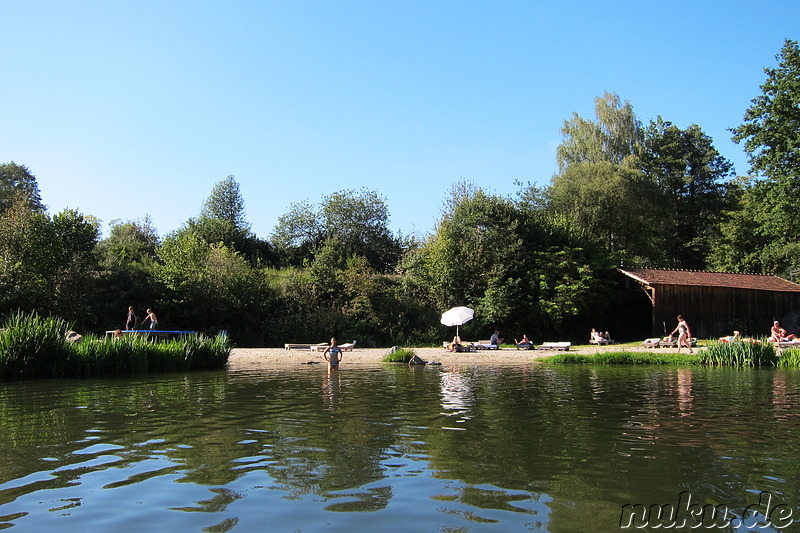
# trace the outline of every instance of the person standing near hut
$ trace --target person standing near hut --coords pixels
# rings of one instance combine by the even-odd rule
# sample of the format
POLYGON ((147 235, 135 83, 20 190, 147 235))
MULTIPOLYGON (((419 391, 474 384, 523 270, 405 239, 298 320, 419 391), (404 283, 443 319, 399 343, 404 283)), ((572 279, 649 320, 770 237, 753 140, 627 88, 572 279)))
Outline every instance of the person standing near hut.
POLYGON ((677 345, 677 353, 680 353, 682 346, 687 346, 689 353, 693 353, 691 346, 692 335, 688 324, 682 315, 678 315, 677 318, 678 322, 677 326, 669 336, 673 336, 677 333, 678 334, 677 345))

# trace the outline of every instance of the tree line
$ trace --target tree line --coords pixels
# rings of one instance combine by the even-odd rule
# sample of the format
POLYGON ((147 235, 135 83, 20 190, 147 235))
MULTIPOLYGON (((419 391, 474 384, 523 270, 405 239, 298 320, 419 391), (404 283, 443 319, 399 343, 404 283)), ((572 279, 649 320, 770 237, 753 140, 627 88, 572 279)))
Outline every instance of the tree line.
POLYGON ((750 174, 740 177, 697 124, 682 128, 659 116, 645 124, 635 115, 632 105, 613 92, 596 97, 594 118, 575 115, 565 120, 557 153, 558 169, 547 187, 518 182, 516 195, 500 196, 463 181, 452 185, 435 230, 423 239, 392 233, 386 200, 378 191, 367 189, 333 191, 316 203, 306 200, 290 205, 267 239, 254 234, 246 219, 245 204, 235 177, 229 176, 216 184, 196 216, 162 238, 149 218, 110 222, 108 235, 101 239, 97 220, 71 209, 52 215, 46 212, 34 174, 24 165, 11 162, 0 165, 0 313, 34 310, 63 317, 86 331, 119 328, 129 305, 140 311, 152 306, 168 329, 225 330, 241 345, 272 345, 323 340, 331 335, 381 345, 438 343, 449 332, 438 323, 439 313, 458 304, 476 308, 476 319, 464 326, 463 335, 477 340, 499 327, 510 336, 584 338, 586 325, 602 319, 613 299, 613 267, 618 265, 759 272, 791 277, 798 267, 800 192, 800 52, 796 41, 786 40, 758 95, 731 134, 749 155, 750 174))

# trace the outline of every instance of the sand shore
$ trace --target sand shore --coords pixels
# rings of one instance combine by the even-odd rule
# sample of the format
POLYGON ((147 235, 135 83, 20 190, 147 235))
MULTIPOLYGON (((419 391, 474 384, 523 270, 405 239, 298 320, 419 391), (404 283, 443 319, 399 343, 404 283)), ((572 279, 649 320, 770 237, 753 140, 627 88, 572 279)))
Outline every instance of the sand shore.
MULTIPOLYGON (((430 348, 413 348, 417 355, 425 361, 437 361, 443 364, 525 363, 562 352, 533 350, 519 350, 512 348, 455 353, 434 347, 430 348)), ((285 365, 291 366, 316 362, 324 362, 322 354, 308 350, 285 350, 281 348, 234 348, 228 362, 228 367, 232 369, 243 369, 285 365)), ((373 365, 379 364, 388 352, 388 348, 357 348, 352 351, 343 352, 342 367, 373 365)), ((571 348, 570 353, 593 354, 603 351, 653 351, 642 347, 596 346, 587 347, 582 346, 571 348)), ((671 348, 657 349, 664 353, 674 353, 677 349, 671 348)))

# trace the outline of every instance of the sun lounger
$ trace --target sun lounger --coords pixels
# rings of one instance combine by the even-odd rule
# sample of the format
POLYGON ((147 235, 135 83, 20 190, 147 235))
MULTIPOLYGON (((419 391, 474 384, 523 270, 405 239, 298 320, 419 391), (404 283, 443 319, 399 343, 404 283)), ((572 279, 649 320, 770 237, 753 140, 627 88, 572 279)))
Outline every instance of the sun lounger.
POLYGON ((553 350, 568 351, 571 346, 571 342, 545 342, 535 348, 538 350, 553 350))
POLYGON ((590 340, 590 344, 597 345, 606 345, 615 344, 614 340, 605 339, 599 340, 601 339, 597 339, 593 340, 590 340))
POLYGON ((329 344, 324 343, 320 344, 298 343, 297 344, 293 343, 287 343, 283 346, 285 350, 300 349, 307 350, 311 349, 313 351, 317 349, 315 348, 321 345, 323 348, 329 344))
POLYGON ((642 343, 642 346, 648 348, 659 348, 660 346, 661 339, 659 338, 647 338, 649 339, 645 339, 642 343))
POLYGON ((345 343, 338 346, 344 351, 352 351, 353 349, 356 345, 357 341, 355 340, 351 343, 345 343))
POLYGON ((473 343, 474 348, 478 350, 495 350, 499 349, 499 346, 490 343, 490 340, 481 340, 477 343, 473 343))
MULTIPOLYGON (((666 337, 659 342, 659 347, 677 347, 678 343, 677 338, 666 337)), ((689 343, 691 347, 696 347, 696 339, 691 339, 693 340, 689 343)))

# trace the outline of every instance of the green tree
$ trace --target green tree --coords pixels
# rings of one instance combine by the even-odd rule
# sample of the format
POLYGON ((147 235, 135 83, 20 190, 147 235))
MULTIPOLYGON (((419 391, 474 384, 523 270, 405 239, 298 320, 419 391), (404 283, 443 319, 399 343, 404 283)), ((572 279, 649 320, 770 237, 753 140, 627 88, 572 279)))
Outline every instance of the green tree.
POLYGON ((32 210, 24 197, 18 196, 16 202, 0 216, 0 309, 4 312, 16 309, 46 313, 55 313, 81 326, 94 325, 94 318, 90 312, 90 303, 94 301, 95 278, 93 274, 96 264, 95 248, 97 239, 97 227, 76 211, 65 210, 51 217, 39 210, 32 210))
POLYGON ((724 224, 720 245, 716 248, 715 259, 716 264, 745 267, 751 270, 785 275, 800 267, 797 253, 800 241, 800 230, 796 223, 800 213, 800 205, 796 200, 800 194, 800 52, 797 41, 786 40, 777 57, 778 67, 764 69, 767 79, 761 87, 763 93, 754 99, 744 115, 743 123, 732 131, 734 141, 744 144, 755 180, 742 187, 739 209, 733 210, 729 221, 724 224))
POLYGON ((17 164, 12 161, 4 164, 0 164, 0 215, 10 208, 15 201, 15 195, 21 194, 28 208, 35 211, 44 211, 36 178, 26 166, 17 164))
POLYGON ((271 297, 266 290, 259 270, 254 268, 237 252, 219 243, 208 243, 190 231, 178 231, 166 237, 159 251, 160 262, 153 267, 153 274, 162 289, 162 299, 160 303, 164 308, 164 312, 159 314, 159 318, 172 327, 199 330, 213 333, 220 329, 224 329, 241 338, 259 331, 270 308, 271 297))
POLYGON ((705 270, 713 243, 719 239, 719 225, 727 205, 727 184, 733 173, 732 165, 714 148, 712 140, 695 124, 683 130, 659 117, 651 122, 645 133, 644 148, 642 152, 642 167, 649 182, 656 184, 658 191, 657 201, 651 206, 653 218, 650 225, 659 229, 649 236, 656 245, 652 250, 652 259, 662 266, 705 270))
POLYGON ((114 220, 109 223, 110 229, 108 237, 99 242, 97 247, 101 268, 98 278, 98 300, 94 305, 95 313, 101 318, 104 329, 115 329, 122 326, 128 306, 132 306, 140 313, 149 306, 153 306, 160 295, 151 273, 158 256, 160 238, 149 217, 143 219, 127 221, 114 220))
POLYGON ((204 202, 199 217, 190 219, 180 231, 189 231, 210 244, 221 244, 230 249, 240 253, 254 265, 270 263, 273 259, 273 254, 269 243, 259 238, 251 232, 250 226, 245 217, 244 201, 241 195, 239 184, 232 175, 217 183, 209 196, 204 202))
POLYGON ((221 220, 229 222, 233 227, 245 230, 249 230, 249 225, 246 220, 244 204, 243 198, 240 192, 240 187, 234 176, 230 175, 214 185, 209 197, 204 202, 200 215, 202 217, 221 220))
MULTIPOLYGON (((595 100, 595 120, 587 120, 576 114, 565 122, 562 132, 563 140, 557 151, 559 171, 553 178, 551 185, 544 194, 548 200, 548 210, 551 216, 564 218, 583 235, 584 240, 602 246, 621 260, 640 264, 653 254, 653 241, 648 220, 657 204, 657 191, 654 182, 641 172, 641 157, 643 138, 643 131, 630 103, 621 101, 618 95, 607 93, 595 100)), ((534 199, 541 195, 533 191, 522 196, 534 199)))
POLYGON ((786 40, 780 52, 777 56, 778 64, 777 68, 765 68, 768 79, 761 87, 763 94, 752 100, 752 104, 746 111, 743 124, 733 130, 733 140, 739 143, 744 142, 744 147, 749 156, 752 172, 758 175, 762 175, 774 181, 780 188, 780 192, 790 194, 787 199, 792 200, 797 197, 800 179, 800 51, 797 41, 786 40))
POLYGON ((466 305, 475 308, 477 318, 464 327, 465 331, 478 330, 485 332, 493 327, 540 336, 545 333, 561 332, 568 321, 596 306, 599 310, 603 292, 602 283, 597 274, 609 266, 600 247, 583 248, 576 237, 554 225, 547 218, 522 204, 478 190, 469 196, 461 196, 442 217, 435 235, 419 249, 409 254, 402 265, 410 279, 404 285, 440 312, 455 305, 466 305))
POLYGON ((343 261, 352 256, 363 256, 379 273, 391 270, 399 260, 401 249, 399 239, 395 238, 388 227, 389 215, 385 200, 376 191, 361 189, 360 191, 350 190, 339 191, 323 197, 319 207, 306 202, 292 204, 288 213, 282 216, 272 235, 272 241, 283 258, 284 264, 300 265, 311 260, 318 248, 334 238, 338 244, 338 253, 343 261))

